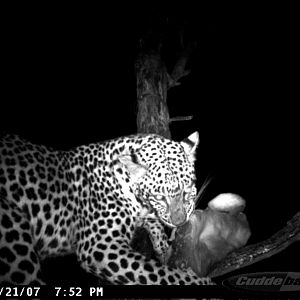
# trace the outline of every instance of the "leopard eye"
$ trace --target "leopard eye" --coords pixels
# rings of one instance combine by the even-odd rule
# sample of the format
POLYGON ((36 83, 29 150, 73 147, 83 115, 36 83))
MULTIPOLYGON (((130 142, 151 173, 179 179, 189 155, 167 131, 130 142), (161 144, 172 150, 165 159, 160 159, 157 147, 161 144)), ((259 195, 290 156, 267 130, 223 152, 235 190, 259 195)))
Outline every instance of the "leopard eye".
POLYGON ((184 201, 189 201, 190 196, 190 192, 185 192, 184 195, 184 201))
POLYGON ((191 187, 193 186, 189 187, 184 190, 184 194, 187 195, 188 195, 193 191, 193 187, 191 187))
POLYGON ((191 187, 190 187, 186 189, 185 188, 184 195, 184 199, 185 201, 189 201, 192 195, 193 187, 192 185, 191 187))
POLYGON ((164 196, 162 195, 156 195, 154 196, 156 200, 160 201, 164 199, 164 196))

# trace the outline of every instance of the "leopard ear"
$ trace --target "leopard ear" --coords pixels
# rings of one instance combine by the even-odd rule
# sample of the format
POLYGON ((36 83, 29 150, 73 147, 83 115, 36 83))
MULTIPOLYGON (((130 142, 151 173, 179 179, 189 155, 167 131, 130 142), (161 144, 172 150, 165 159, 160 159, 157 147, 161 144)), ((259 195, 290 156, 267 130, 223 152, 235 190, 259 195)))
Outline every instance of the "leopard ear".
POLYGON ((194 162, 196 159, 196 149, 199 143, 199 134, 197 131, 188 136, 187 138, 180 142, 190 162, 194 162))
POLYGON ((123 155, 118 157, 119 161, 125 166, 130 174, 133 181, 136 181, 145 175, 147 171, 147 169, 146 167, 139 164, 135 155, 133 154, 131 155, 123 155))

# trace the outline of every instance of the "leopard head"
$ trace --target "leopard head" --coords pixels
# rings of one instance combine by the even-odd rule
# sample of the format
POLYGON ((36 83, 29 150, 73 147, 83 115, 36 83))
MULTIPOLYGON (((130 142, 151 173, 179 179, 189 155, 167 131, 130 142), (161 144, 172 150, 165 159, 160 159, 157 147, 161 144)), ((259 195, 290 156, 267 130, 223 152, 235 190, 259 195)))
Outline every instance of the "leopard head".
POLYGON ((118 159, 124 164, 134 180, 133 190, 136 197, 143 201, 152 208, 160 220, 169 227, 177 227, 183 224, 187 221, 194 210, 196 193, 197 193, 195 183, 196 179, 194 166, 196 149, 200 139, 197 131, 181 142, 176 142, 154 135, 152 139, 143 145, 136 151, 130 155, 124 155, 118 159))

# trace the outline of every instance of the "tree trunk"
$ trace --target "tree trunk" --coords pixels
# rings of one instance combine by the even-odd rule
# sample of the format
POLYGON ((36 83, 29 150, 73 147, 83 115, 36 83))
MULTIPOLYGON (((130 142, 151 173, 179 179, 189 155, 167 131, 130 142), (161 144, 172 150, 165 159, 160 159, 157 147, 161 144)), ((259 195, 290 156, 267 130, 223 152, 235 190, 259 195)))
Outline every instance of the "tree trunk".
POLYGON ((155 52, 149 54, 143 53, 137 58, 135 67, 137 80, 137 104, 138 108, 137 119, 137 133, 155 133, 163 136, 167 138, 171 138, 171 135, 169 127, 169 114, 166 101, 167 99, 167 91, 168 81, 166 69, 160 57, 159 53, 155 52))
MULTIPOLYGON (((137 105, 138 109, 137 116, 137 133, 154 133, 159 134, 167 138, 171 138, 171 133, 169 127, 170 122, 173 120, 189 119, 191 117, 177 117, 170 120, 167 103, 167 90, 171 87, 175 86, 179 84, 178 80, 189 73, 185 68, 188 57, 192 47, 188 47, 183 53, 175 66, 171 77, 167 72, 166 68, 161 59, 159 51, 147 53, 143 53, 138 56, 135 67, 137 80, 137 105)), ((300 211, 289 221, 287 226, 267 240, 257 244, 248 246, 235 251, 228 255, 219 263, 214 266, 212 271, 208 275, 212 277, 216 277, 233 271, 271 256, 283 250, 293 242, 300 239, 300 211)), ((136 232, 133 244, 134 249, 139 251, 149 259, 154 253, 148 234, 143 228, 138 228, 136 232)))

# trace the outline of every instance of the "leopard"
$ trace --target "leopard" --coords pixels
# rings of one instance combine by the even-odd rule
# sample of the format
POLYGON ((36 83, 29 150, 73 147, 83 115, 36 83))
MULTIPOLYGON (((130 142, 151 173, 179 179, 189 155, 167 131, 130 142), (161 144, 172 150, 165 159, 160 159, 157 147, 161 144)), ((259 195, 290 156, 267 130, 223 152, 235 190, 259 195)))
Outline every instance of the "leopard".
POLYGON ((0 284, 45 284, 41 262, 47 257, 75 254, 80 266, 87 272, 111 284, 134 285, 189 284, 206 285, 213 284, 210 278, 197 276, 191 269, 172 268, 158 259, 146 257, 132 247, 132 241, 138 225, 146 229, 149 234, 156 256, 163 257, 168 250, 169 245, 164 227, 176 229, 187 221, 195 209, 196 183, 196 174, 195 169, 196 151, 200 135, 196 132, 179 142, 154 134, 136 134, 78 146, 67 150, 60 150, 28 141, 15 134, 4 134, 0 141, 0 284))

